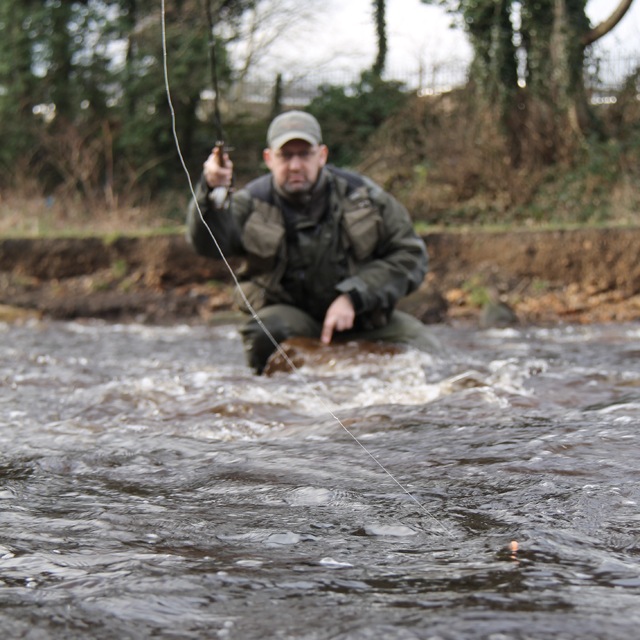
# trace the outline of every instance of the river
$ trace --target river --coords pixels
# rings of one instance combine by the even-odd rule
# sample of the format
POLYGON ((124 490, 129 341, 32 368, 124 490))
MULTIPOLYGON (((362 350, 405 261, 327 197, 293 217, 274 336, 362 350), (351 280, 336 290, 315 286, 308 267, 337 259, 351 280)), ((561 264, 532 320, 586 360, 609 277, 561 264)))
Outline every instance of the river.
POLYGON ((385 639, 532 638, 539 639, 632 638, 640 625, 640 472, 638 446, 640 419, 640 325, 634 324, 483 330, 446 326, 433 327, 446 356, 409 352, 302 366, 299 373, 256 378, 245 366, 235 325, 165 327, 95 322, 0 324, 0 628, 4 638, 74 638, 385 639))

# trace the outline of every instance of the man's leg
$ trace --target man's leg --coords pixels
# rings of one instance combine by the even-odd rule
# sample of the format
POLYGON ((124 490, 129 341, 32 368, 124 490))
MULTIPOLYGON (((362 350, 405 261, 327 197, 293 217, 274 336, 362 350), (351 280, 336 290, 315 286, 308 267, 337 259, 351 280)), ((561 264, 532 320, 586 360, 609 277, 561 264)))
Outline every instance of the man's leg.
POLYGON ((388 322, 385 326, 371 330, 350 332, 343 334, 343 338, 390 342, 401 344, 407 344, 420 350, 435 354, 441 352, 441 346, 438 340, 432 335, 427 326, 415 317, 405 312, 394 310, 388 322))
MULTIPOLYGON (((291 336, 319 337, 321 332, 321 324, 306 313, 295 307, 283 304, 277 304, 264 307, 257 313, 261 321, 276 342, 280 343, 291 336)), ((243 342, 248 365, 258 374, 262 372, 270 355, 275 351, 276 347, 257 320, 253 318, 240 330, 243 342)))

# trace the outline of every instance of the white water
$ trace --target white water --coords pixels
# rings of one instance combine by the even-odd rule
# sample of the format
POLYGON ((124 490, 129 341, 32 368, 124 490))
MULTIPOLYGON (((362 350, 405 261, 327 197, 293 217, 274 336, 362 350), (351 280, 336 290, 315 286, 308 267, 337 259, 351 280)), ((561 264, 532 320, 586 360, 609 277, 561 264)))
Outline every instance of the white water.
POLYGON ((629 638, 640 620, 639 504, 637 446, 640 411, 639 326, 632 325, 481 332, 447 327, 433 329, 450 354, 441 360, 417 353, 302 370, 313 392, 291 375, 257 378, 245 367, 235 327, 155 327, 93 323, 38 323, 24 326, 0 326, 0 505, 0 627, 7 637, 113 638, 179 637, 270 638, 629 638), (372 453, 446 528, 447 533, 392 482, 327 413, 325 402, 372 453))

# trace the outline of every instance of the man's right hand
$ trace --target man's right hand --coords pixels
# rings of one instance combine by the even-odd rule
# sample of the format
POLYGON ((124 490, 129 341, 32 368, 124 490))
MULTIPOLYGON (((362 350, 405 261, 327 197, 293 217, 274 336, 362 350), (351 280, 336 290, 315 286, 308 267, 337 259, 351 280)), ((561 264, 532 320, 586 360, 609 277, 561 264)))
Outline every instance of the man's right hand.
POLYGON ((326 313, 321 333, 321 342, 325 344, 330 344, 335 330, 337 332, 346 331, 353 328, 355 317, 355 312, 353 304, 348 294, 340 294, 332 303, 329 307, 326 313))
POLYGON ((203 165, 203 174, 206 182, 209 188, 213 189, 217 187, 231 187, 232 183, 233 169, 233 165, 227 153, 222 153, 221 148, 216 145, 203 165))

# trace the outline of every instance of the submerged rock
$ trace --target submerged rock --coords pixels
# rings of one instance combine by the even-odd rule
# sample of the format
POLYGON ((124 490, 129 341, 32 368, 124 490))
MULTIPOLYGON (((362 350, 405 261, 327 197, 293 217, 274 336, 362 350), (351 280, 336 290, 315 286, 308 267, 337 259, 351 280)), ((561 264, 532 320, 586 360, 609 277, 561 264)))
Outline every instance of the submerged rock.
POLYGON ((516 325, 519 321, 518 317, 513 309, 506 303, 499 301, 491 301, 486 303, 483 307, 479 317, 479 326, 484 329, 491 328, 502 328, 516 325))
POLYGON ((334 342, 328 345, 323 344, 319 339, 300 337, 294 337, 284 341, 280 344, 285 355, 278 351, 274 352, 268 360, 263 373, 268 376, 280 372, 292 373, 290 362, 298 369, 304 366, 319 367, 331 367, 347 360, 350 364, 356 364, 404 353, 409 347, 392 343, 374 342, 362 340, 343 342, 334 342))

